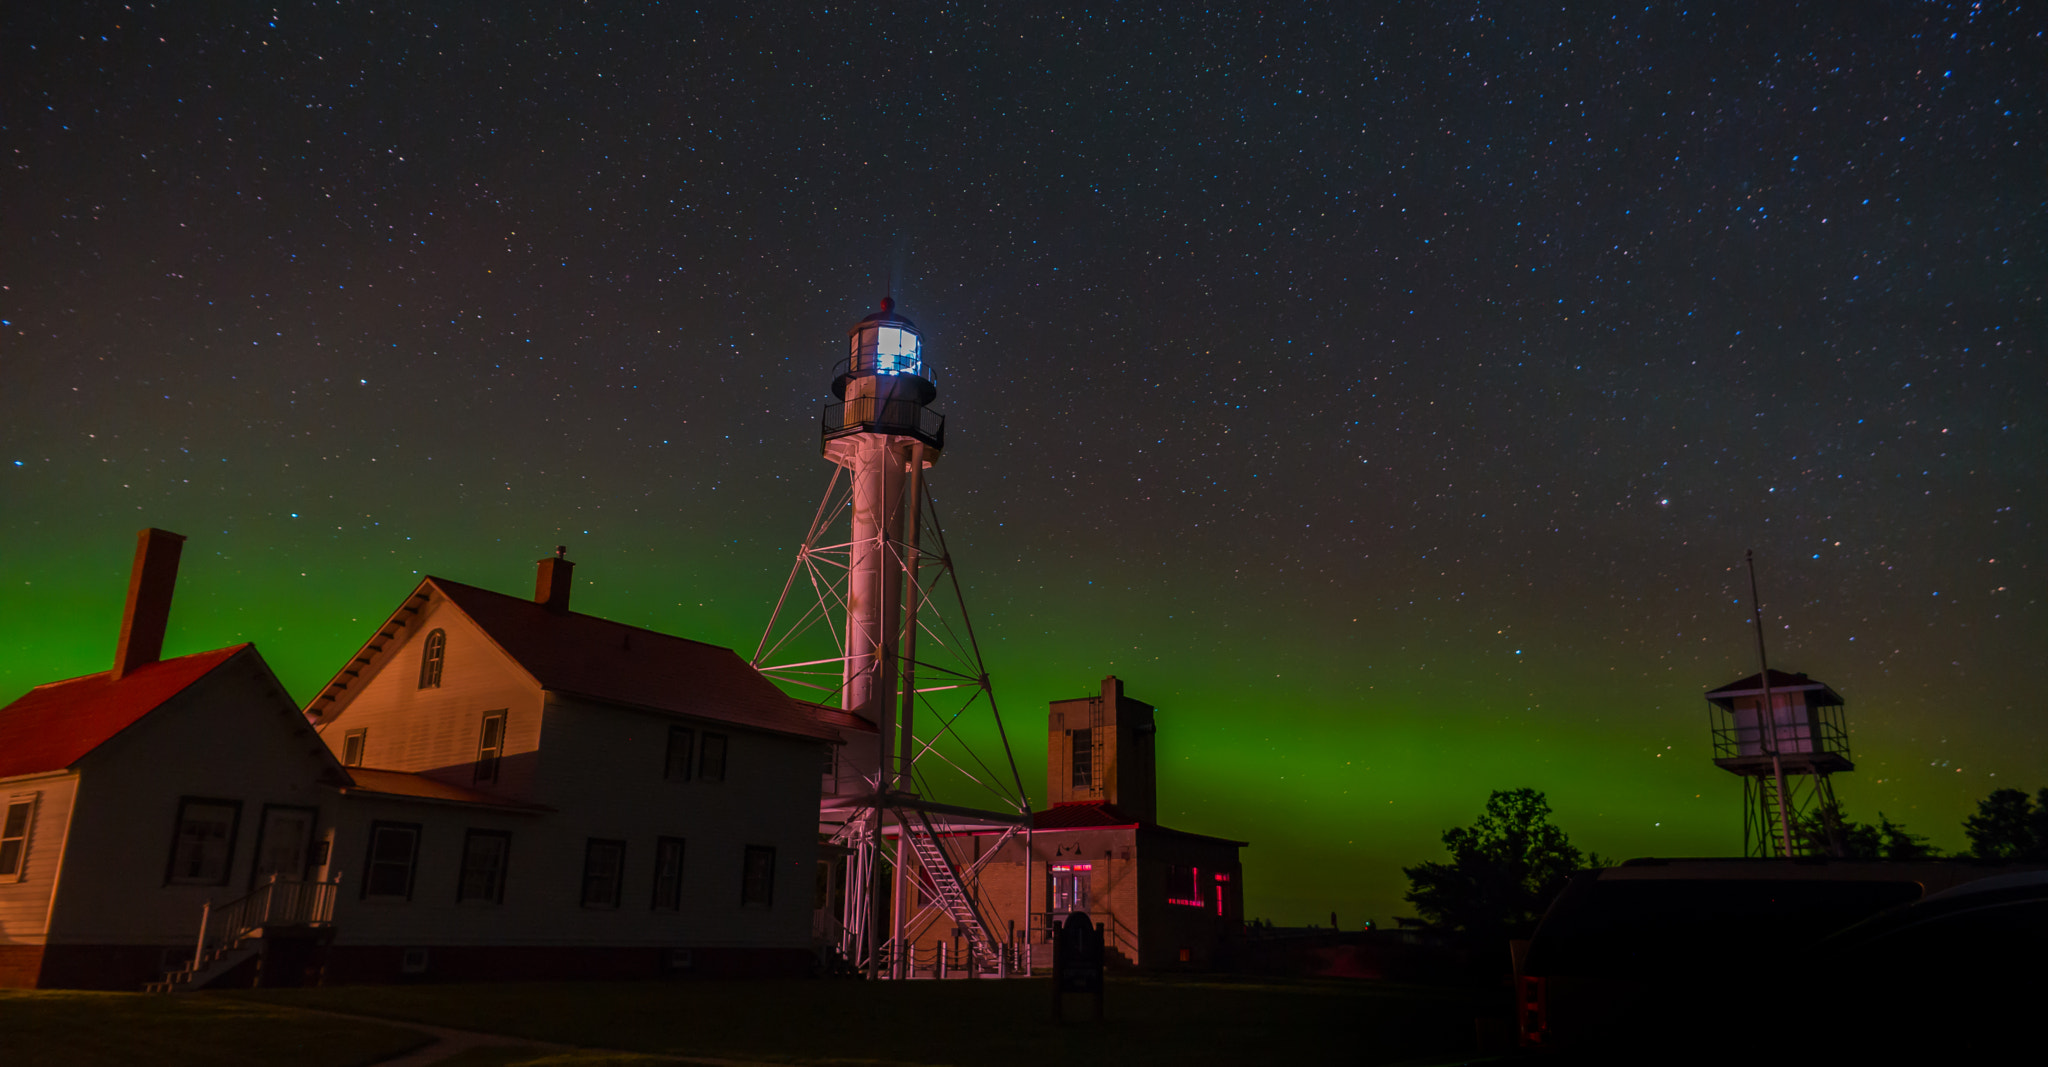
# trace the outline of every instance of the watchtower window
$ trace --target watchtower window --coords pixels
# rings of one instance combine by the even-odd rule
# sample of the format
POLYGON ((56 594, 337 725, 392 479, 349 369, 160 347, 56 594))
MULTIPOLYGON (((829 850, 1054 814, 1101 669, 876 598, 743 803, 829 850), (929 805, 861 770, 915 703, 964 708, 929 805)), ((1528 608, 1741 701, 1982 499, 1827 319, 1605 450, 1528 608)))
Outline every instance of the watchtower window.
POLYGON ((1072 784, 1075 788, 1092 788, 1093 783, 1092 762, 1092 730, 1084 728, 1071 731, 1072 767, 1073 771, 1072 784))
POLYGON ((418 687, 422 689, 440 687, 445 654, 446 639, 445 630, 435 629, 426 636, 423 648, 418 687))

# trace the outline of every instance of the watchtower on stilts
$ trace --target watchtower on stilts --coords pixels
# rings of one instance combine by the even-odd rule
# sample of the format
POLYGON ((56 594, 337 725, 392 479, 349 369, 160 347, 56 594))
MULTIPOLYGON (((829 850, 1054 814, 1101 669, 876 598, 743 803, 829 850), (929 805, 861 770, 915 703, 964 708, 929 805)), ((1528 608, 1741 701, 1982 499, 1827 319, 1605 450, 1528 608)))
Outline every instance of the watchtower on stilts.
POLYGON ((1855 769, 1849 753, 1843 698, 1825 683, 1768 667, 1752 554, 1747 554, 1759 672, 1706 693, 1717 766, 1740 776, 1744 784, 1744 855, 1763 857, 1842 853, 1842 841, 1831 774, 1855 769), (1825 832, 1825 847, 1800 829, 1817 815, 1825 832))
POLYGON ((1020 932, 995 928, 978 889, 979 868, 968 855, 946 847, 950 837, 1000 829, 1002 839, 1030 833, 1030 811, 926 478, 945 450, 945 417, 929 408, 937 393, 916 326, 885 297, 879 310, 853 325, 822 416, 821 451, 835 468, 752 662, 764 674, 828 707, 848 738, 824 768, 820 817, 829 863, 827 906, 815 933, 870 977, 907 977, 913 972, 908 946, 943 913, 968 934, 971 945, 960 965, 992 973, 1019 969, 1020 932), (976 800, 979 807, 938 801, 934 789, 976 800))

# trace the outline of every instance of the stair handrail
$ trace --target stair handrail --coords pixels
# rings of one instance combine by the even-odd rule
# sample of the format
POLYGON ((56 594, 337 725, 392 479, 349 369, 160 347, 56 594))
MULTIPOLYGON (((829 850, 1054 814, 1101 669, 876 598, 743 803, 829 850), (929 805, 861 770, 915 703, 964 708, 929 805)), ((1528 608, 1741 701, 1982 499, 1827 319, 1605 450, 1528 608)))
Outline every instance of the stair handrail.
POLYGON ((331 924, 341 875, 337 870, 329 880, 283 879, 274 872, 248 894, 217 907, 209 900, 203 904, 199 935, 190 969, 196 972, 205 966, 210 956, 237 942, 250 933, 270 925, 322 926, 331 924))
MULTIPOLYGON (((982 944, 993 942, 989 934, 990 926, 981 912, 979 904, 967 890, 964 880, 941 843, 939 835, 926 813, 919 811, 917 815, 928 836, 924 840, 936 855, 953 892, 958 898, 965 915, 954 913, 951 907, 941 906, 958 924, 969 929, 972 941, 982 944)), ((914 842, 913 848, 935 883, 939 883, 939 872, 931 870, 925 855, 925 849, 914 842)), ((906 836, 915 840, 915 834, 906 826, 906 836)), ((941 900, 945 899, 945 886, 941 884, 941 900)))

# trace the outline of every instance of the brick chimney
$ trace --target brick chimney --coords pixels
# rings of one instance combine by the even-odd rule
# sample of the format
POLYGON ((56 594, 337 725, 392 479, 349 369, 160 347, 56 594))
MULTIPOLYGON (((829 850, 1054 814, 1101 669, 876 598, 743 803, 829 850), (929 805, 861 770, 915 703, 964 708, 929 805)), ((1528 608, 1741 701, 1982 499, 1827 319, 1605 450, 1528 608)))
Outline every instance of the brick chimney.
POLYGON ((555 556, 538 561, 537 579, 534 600, 553 612, 565 614, 568 610, 572 582, 571 578, 574 564, 565 558, 566 546, 557 546, 555 556))
POLYGON ((158 661, 161 655, 184 536, 156 528, 148 528, 139 532, 120 637, 112 673, 118 679, 141 667, 158 661))

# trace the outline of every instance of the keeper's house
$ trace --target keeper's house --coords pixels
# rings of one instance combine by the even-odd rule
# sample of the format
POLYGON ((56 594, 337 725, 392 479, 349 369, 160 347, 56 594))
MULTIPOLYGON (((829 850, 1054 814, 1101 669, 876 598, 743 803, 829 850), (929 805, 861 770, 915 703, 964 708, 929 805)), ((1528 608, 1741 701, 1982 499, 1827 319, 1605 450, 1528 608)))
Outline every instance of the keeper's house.
MULTIPOLYGON (((302 880, 316 835, 332 825, 338 789, 348 780, 254 647, 246 644, 159 661, 182 536, 146 529, 140 540, 114 667, 109 671, 39 686, 0 710, 0 970, 0 985, 134 989, 191 961, 203 907, 242 896, 274 874, 302 880)), ((319 936, 317 927, 307 925, 292 932, 319 936)))
POLYGON ((568 611, 571 563, 544 559, 534 601, 428 577, 301 714, 250 645, 156 663, 174 582, 178 535, 144 531, 115 671, 37 688, 0 712, 0 984, 134 989, 157 978, 184 985, 549 977, 639 977, 670 973, 795 975, 808 971, 818 772, 838 734, 727 650, 568 611))

